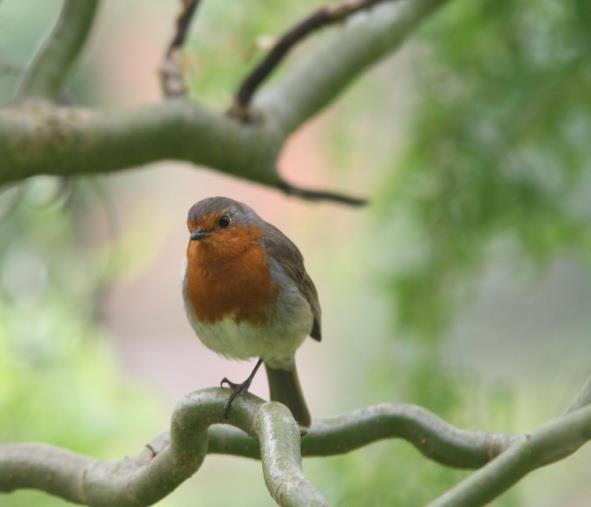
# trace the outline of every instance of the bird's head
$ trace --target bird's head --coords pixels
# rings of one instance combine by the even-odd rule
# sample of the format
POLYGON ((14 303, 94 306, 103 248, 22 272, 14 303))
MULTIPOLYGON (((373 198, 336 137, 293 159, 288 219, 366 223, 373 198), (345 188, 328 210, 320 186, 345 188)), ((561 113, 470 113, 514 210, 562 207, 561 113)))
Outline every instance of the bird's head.
POLYGON ((212 197, 201 200, 191 207, 188 214, 187 223, 190 235, 188 250, 189 255, 198 252, 209 257, 228 258, 236 256, 258 241, 262 233, 260 225, 261 220, 251 208, 240 202, 224 197, 212 197))

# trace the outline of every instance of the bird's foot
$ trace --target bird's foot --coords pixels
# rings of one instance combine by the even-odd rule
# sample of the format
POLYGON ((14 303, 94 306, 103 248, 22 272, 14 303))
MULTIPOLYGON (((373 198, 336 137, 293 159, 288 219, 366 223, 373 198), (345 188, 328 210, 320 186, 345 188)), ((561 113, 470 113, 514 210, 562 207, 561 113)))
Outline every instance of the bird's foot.
POLYGON ((250 377, 241 383, 234 383, 225 377, 221 380, 220 385, 222 387, 228 387, 231 391, 229 396, 224 406, 224 418, 228 419, 230 414, 231 406, 235 398, 239 396, 240 394, 248 392, 252 380, 250 377))
POLYGON ((263 362, 263 360, 259 359, 252 372, 244 382, 240 383, 234 383, 225 377, 221 380, 220 385, 222 388, 226 386, 231 390, 230 394, 224 406, 224 418, 228 419, 230 414, 231 406, 235 398, 244 393, 247 393, 253 379, 257 371, 263 362))

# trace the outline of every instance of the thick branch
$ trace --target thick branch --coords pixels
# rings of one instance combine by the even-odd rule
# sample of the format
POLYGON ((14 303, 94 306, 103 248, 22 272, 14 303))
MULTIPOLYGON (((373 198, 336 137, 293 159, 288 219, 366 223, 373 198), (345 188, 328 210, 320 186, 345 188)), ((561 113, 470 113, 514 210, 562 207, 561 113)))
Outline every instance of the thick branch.
POLYGON ((20 99, 31 97, 54 100, 58 97, 71 70, 85 44, 86 39, 92 26, 99 0, 65 0, 60 16, 55 26, 33 59, 27 70, 20 86, 18 94, 20 99))
POLYGON ((163 104, 124 111, 103 113, 81 109, 63 108, 44 103, 26 103, 17 108, 0 110, 0 183, 20 180, 36 174, 69 175, 82 175, 118 171, 161 160, 174 159, 214 168, 226 173, 264 184, 275 186, 279 180, 274 170, 281 139, 277 132, 264 125, 242 125, 197 103, 180 100, 170 100, 163 104))
POLYGON ((432 503, 430 507, 474 507, 485 505, 515 484, 533 470, 564 458, 577 450, 591 438, 591 407, 587 406, 544 425, 529 435, 525 435, 505 452, 432 503))
POLYGON ((255 99, 255 106, 280 125, 281 129, 287 133, 294 131, 303 123, 315 115, 333 101, 351 82, 383 57, 397 49, 418 24, 446 2, 446 0, 410 0, 401 5, 388 3, 378 6, 368 13, 361 13, 351 19, 343 30, 336 31, 322 44, 302 59, 275 85, 261 92, 260 98, 255 99))
MULTIPOLYGON (((0 491, 10 491, 21 488, 39 489, 77 503, 117 506, 148 505, 165 496, 198 469, 206 453, 224 453, 262 459, 265 479, 271 493, 281 505, 323 505, 324 500, 301 472, 299 431, 289 411, 278 403, 265 403, 251 395, 238 398, 233 406, 229 423, 239 429, 223 427, 214 424, 223 422, 223 407, 227 392, 217 389, 194 392, 181 402, 173 414, 171 431, 156 438, 139 456, 118 462, 99 461, 50 446, 31 444, 12 444, 0 446, 0 491), (213 424, 208 433, 208 443, 205 436, 207 428, 213 424)), ((332 419, 315 421, 301 443, 302 455, 323 456, 345 453, 381 439, 398 437, 410 441, 426 456, 447 465, 465 468, 478 468, 510 446, 515 437, 491 433, 472 432, 454 428, 429 412, 413 405, 395 404, 382 404, 332 419)))
POLYGON ((0 446, 0 491, 7 492, 22 488, 32 488, 42 490, 75 503, 97 506, 122 507, 151 505, 167 495, 199 468, 207 451, 207 429, 212 424, 227 422, 256 437, 260 442, 264 473, 271 495, 282 505, 298 507, 327 504, 323 498, 303 475, 299 456, 299 431, 293 418, 286 408, 276 403, 266 403, 252 395, 246 395, 235 400, 229 420, 225 421, 223 412, 227 391, 219 389, 205 389, 191 394, 179 403, 172 417, 170 437, 160 436, 138 456, 117 462, 94 460, 49 446, 29 444, 12 444, 0 446))
MULTIPOLYGON (((244 125, 194 102, 177 99, 159 105, 118 112, 102 113, 76 108, 65 108, 42 102, 30 102, 11 109, 0 110, 0 184, 24 179, 37 174, 66 175, 82 175, 120 171, 156 161, 170 159, 185 161, 217 169, 222 172, 276 188, 290 194, 308 192, 286 185, 276 172, 276 162, 283 140, 281 133, 270 123, 244 125)), ((305 197, 356 205, 355 199, 335 193, 311 191, 305 197)))

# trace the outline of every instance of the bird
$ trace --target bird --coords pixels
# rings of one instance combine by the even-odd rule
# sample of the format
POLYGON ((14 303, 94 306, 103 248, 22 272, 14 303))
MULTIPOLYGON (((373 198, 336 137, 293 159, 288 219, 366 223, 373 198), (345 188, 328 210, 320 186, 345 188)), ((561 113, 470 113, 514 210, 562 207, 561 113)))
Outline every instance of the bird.
POLYGON ((242 360, 258 358, 255 368, 244 382, 234 383, 224 376, 220 386, 230 388, 230 394, 225 404, 224 415, 228 418, 233 400, 242 393, 247 392, 260 366, 264 364, 268 379, 271 400, 280 402, 287 406, 300 426, 304 428, 311 426, 311 418, 298 377, 295 361, 296 351, 308 336, 321 342, 321 309, 316 288, 305 268, 303 256, 295 244, 280 230, 264 220, 248 205, 226 197, 209 197, 194 204, 189 210, 187 220, 189 236, 185 274, 183 284, 183 296, 187 317, 197 336, 207 348, 228 358, 242 360))

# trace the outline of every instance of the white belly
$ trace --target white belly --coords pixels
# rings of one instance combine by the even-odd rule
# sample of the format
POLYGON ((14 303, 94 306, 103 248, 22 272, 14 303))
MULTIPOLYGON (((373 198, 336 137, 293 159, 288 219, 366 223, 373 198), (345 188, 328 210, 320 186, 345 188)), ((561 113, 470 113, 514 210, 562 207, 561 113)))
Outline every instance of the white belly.
POLYGON ((247 321, 236 322, 230 315, 214 323, 201 322, 196 316, 186 296, 186 282, 183 289, 186 313, 193 328, 200 339, 208 348, 224 356, 235 359, 262 358, 269 366, 280 369, 292 369, 295 352, 308 335, 312 327, 313 317, 309 304, 295 287, 283 291, 283 295, 279 299, 273 312, 269 312, 266 325, 254 325, 247 321))

